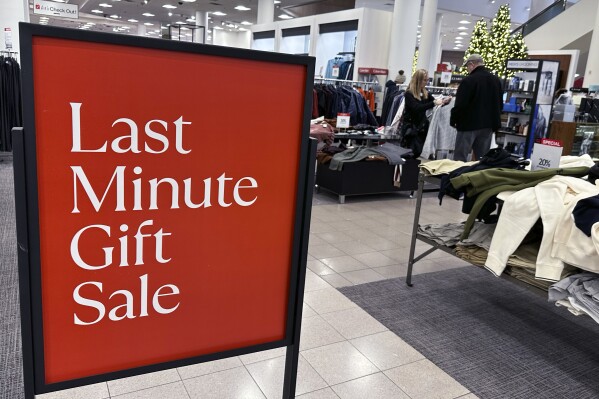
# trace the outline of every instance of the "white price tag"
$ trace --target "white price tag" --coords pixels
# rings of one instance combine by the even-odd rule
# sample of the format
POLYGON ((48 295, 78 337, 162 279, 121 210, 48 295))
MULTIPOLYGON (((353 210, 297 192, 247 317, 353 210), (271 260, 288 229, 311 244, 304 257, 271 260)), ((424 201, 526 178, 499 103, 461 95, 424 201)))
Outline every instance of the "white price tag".
POLYGON ((442 72, 441 74, 440 83, 448 84, 451 83, 452 72, 442 72))
POLYGON ((540 141, 534 144, 533 151, 531 158, 531 170, 547 169, 552 168, 559 168, 560 159, 563 151, 563 146, 560 140, 542 139, 540 141))
POLYGON ((350 124, 350 114, 348 113, 339 113, 337 114, 337 118, 336 127, 339 128, 349 128, 350 124))
POLYGON ((338 78, 339 76, 339 69, 341 69, 337 66, 333 66, 332 71, 332 77, 334 78, 338 78))
POLYGON ((11 28, 4 28, 5 43, 5 47, 7 50, 11 50, 12 48, 12 33, 11 28))

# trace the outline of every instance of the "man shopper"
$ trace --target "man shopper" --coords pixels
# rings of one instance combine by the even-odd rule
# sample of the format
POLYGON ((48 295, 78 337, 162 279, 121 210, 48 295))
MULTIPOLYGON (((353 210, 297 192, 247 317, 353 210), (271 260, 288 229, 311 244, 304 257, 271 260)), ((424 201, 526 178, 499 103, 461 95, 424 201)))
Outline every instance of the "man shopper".
POLYGON ((477 54, 471 54, 464 64, 470 74, 461 83, 457 90, 454 108, 451 110, 450 125, 456 128, 457 132, 454 156, 454 160, 466 161, 469 153, 474 150, 475 159, 479 159, 487 153, 491 146, 492 133, 501 127, 501 111, 503 106, 502 87, 500 79, 485 68, 483 58, 477 54))

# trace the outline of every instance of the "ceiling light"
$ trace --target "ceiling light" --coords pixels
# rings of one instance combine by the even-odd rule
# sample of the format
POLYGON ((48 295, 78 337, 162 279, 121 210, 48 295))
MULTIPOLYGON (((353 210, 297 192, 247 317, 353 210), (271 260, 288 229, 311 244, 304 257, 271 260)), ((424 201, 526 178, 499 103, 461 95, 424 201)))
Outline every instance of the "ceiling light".
POLYGON ((91 26, 96 25, 96 24, 92 22, 88 22, 85 24, 91 26))
POLYGON ((138 20, 134 19, 128 19, 128 22, 135 23, 140 22, 138 20))
POLYGON ((467 30, 468 28, 464 26, 460 26, 459 28, 458 26, 458 30, 467 30))
POLYGON ((458 22, 461 24, 469 24, 472 22, 465 20, 463 20, 458 22))
POLYGON ((460 43, 461 44, 455 44, 456 47, 461 47, 464 45, 460 43))
POLYGON ((285 19, 290 19, 294 18, 286 14, 282 14, 278 16, 280 17, 278 18, 285 19))
POLYGON ((464 40, 464 38, 460 36, 458 36, 454 39, 457 41, 460 40, 464 40))
POLYGON ((112 15, 111 15, 108 17, 115 19, 119 19, 120 17, 118 15, 114 14, 112 15))
POLYGON ((252 25, 252 23, 247 21, 243 21, 242 20, 241 25, 252 25))
POLYGON ((145 23, 144 24, 144 25, 149 26, 153 26, 154 24, 147 22, 145 23))
POLYGON ((246 11, 251 10, 251 8, 240 5, 235 7, 233 7, 237 10, 242 11, 246 11))
POLYGON ((165 4, 161 7, 165 8, 170 9, 175 9, 178 7, 168 4, 165 4))
POLYGON ((143 13, 142 15, 148 17, 153 17, 156 15, 149 13, 145 12, 147 13, 143 13))
POLYGON ((168 16, 170 17, 174 14, 172 12, 168 12, 168 16))
POLYGON ((219 30, 223 30, 223 28, 218 26, 215 26, 214 29, 219 30))
POLYGON ((93 13, 102 14, 103 12, 104 11, 97 9, 95 9, 91 11, 93 13))
POLYGON ((185 24, 186 23, 182 21, 178 21, 174 23, 181 25, 185 24))
POLYGON ((183 2, 192 3, 196 1, 197 0, 180 0, 183 2))
POLYGON ((113 6, 112 5, 104 3, 99 4, 100 8, 101 7, 109 8, 113 6))
POLYGON ((186 22, 195 23, 195 19, 193 18, 190 18, 186 19, 186 22))
POLYGON ((458 34, 464 36, 469 34, 466 32, 461 32, 458 34))
POLYGON ((452 48, 455 50, 459 50, 461 48, 457 47, 452 48))
POLYGON ((227 14, 220 11, 215 11, 217 12, 212 12, 213 15, 219 16, 223 16, 227 15, 227 14))
POLYGON ((240 31, 248 31, 248 29, 240 27, 239 30, 240 31))
POLYGON ((274 4, 279 4, 282 2, 279 0, 274 0, 274 4))

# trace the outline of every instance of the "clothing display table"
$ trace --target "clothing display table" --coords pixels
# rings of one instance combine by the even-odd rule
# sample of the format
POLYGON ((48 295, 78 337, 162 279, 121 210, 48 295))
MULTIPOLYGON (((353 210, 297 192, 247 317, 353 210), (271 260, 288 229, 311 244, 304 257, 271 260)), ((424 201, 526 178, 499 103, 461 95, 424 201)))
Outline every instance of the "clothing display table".
POLYGON ((347 195, 359 195, 389 193, 400 191, 415 191, 418 186, 419 160, 409 159, 401 167, 401 177, 399 187, 394 184, 395 165, 390 165, 386 162, 378 161, 370 161, 350 162, 344 163, 342 171, 333 170, 329 169, 328 165, 319 164, 317 168, 316 179, 317 188, 329 191, 339 196, 339 203, 343 204, 347 195))
MULTIPOLYGON (((453 248, 440 244, 418 233, 419 223, 422 201, 422 196, 425 184, 440 186, 441 177, 433 176, 429 176, 419 172, 416 195, 416 205, 412 230, 406 282, 409 287, 413 286, 412 281, 413 268, 415 263, 437 250, 441 250, 454 256, 456 256, 453 248), (431 246, 432 247, 415 257, 415 249, 417 239, 431 246)), ((545 297, 547 296, 547 292, 537 287, 533 286, 504 273, 500 277, 516 284, 527 288, 536 293, 545 297)))

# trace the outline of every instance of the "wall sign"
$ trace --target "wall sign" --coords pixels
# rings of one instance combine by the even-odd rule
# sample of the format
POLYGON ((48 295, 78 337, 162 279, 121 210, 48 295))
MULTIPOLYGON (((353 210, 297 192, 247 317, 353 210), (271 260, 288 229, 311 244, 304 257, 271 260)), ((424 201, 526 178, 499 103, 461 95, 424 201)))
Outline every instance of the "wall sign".
POLYGON ((539 67, 539 63, 541 63, 537 60, 508 60, 507 65, 507 69, 538 69, 539 67))
POLYGON ((41 15, 46 15, 78 19, 78 5, 74 4, 69 4, 40 0, 34 0, 33 5, 33 10, 34 14, 41 15))
POLYGON ((21 239, 27 230, 29 251, 20 253, 21 291, 30 293, 32 314, 23 314, 25 332, 31 334, 31 343, 24 339, 25 361, 31 344, 36 394, 88 383, 298 343, 306 256, 310 195, 310 144, 308 138, 314 59, 218 47, 21 24, 21 50, 24 75, 24 156, 26 185, 18 187, 27 197, 26 220, 17 220, 21 239), (56 72, 70 70, 69 79, 55 79, 56 72), (243 81, 224 79, 247 74, 243 81), (255 96, 269 102, 268 111, 255 96), (232 122, 232 116, 244 121, 243 126, 232 122))

